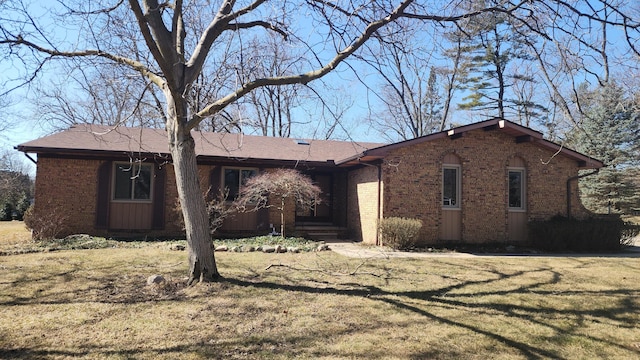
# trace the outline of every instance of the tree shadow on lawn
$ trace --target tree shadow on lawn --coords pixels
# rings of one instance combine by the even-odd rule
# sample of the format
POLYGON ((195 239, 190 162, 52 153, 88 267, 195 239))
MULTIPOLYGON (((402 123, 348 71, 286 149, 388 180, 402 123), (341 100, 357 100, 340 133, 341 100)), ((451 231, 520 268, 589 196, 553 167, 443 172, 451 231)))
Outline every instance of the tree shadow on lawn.
MULTIPOLYGON (((640 289, 624 288, 604 290, 556 290, 543 288, 561 282, 562 273, 549 267, 539 267, 534 269, 506 272, 485 268, 483 278, 472 280, 460 276, 441 274, 436 275, 455 283, 426 290, 398 291, 386 290, 381 286, 339 282, 318 277, 290 277, 285 273, 270 281, 261 272, 253 271, 222 279, 222 286, 233 286, 295 293, 340 295, 380 302, 419 316, 418 321, 426 320, 465 330, 489 338, 510 348, 526 358, 562 358, 562 354, 525 341, 472 321, 468 322, 438 315, 438 309, 458 309, 461 315, 465 313, 514 319, 551 330, 554 334, 578 338, 626 351, 633 355, 640 355, 640 348, 614 342, 598 334, 586 334, 581 330, 584 322, 605 323, 618 328, 633 329, 636 325, 631 315, 640 311, 633 298, 638 296, 640 289), (500 302, 504 298, 511 295, 586 297, 623 297, 606 308, 586 309, 575 306, 569 309, 545 305, 539 306, 500 302), (506 288, 500 281, 513 281, 506 288), (568 321, 558 323, 558 317, 568 321), (493 287, 497 290, 482 290, 493 287)), ((12 281, 0 283, 11 288, 33 282, 41 283, 46 287, 38 289, 38 297, 18 297, 0 302, 0 306, 39 304, 57 304, 91 302, 131 304, 158 301, 179 302, 188 299, 216 296, 217 287, 185 295, 183 280, 172 282, 165 288, 146 287, 144 275, 129 276, 126 280, 116 276, 113 268, 92 269, 95 276, 87 278, 91 285, 81 289, 68 289, 63 292, 48 292, 55 288, 57 279, 62 281, 70 277, 87 276, 80 273, 81 265, 64 271, 36 276, 21 275, 12 281)), ((271 334, 262 334, 250 344, 251 339, 225 339, 226 343, 198 343, 182 345, 164 348, 152 346, 143 353, 168 355, 190 352, 209 358, 223 357, 218 350, 231 351, 231 356, 237 356, 245 351, 251 356, 271 341, 295 347, 328 336, 341 336, 340 330, 330 334, 321 334, 318 329, 313 335, 303 336, 288 334, 286 340, 270 338, 271 334)), ((91 354, 131 356, 140 352, 135 349, 116 350, 97 347, 77 350, 17 349, 0 349, 0 355, 14 358, 30 358, 90 356, 91 354)), ((416 359, 457 355, 441 353, 456 349, 438 349, 413 355, 416 359)), ((384 274, 385 284, 389 285, 390 271, 384 274)), ((300 354, 301 349, 289 349, 290 354, 300 354)), ((392 321, 378 326, 394 326, 392 321)), ((390 281, 404 281, 401 276, 390 281)), ((461 265, 442 263, 453 267, 461 265)))
POLYGON ((94 357, 95 356, 102 358, 107 357, 111 357, 132 359, 142 355, 159 357, 164 356, 178 357, 187 353, 195 353, 210 359, 222 359, 225 355, 216 354, 208 350, 200 344, 194 345, 178 345, 167 347, 155 346, 150 346, 143 349, 111 349, 95 346, 83 346, 77 350, 67 349, 38 349, 26 348, 4 349, 0 348, 0 357, 8 359, 27 359, 70 358, 94 357))
POLYGON ((0 306, 73 304, 71 303, 84 303, 131 304, 154 301, 179 301, 186 297, 184 293, 179 291, 187 287, 185 281, 179 276, 179 280, 171 278, 160 284, 147 285, 145 275, 139 274, 121 276, 118 272, 118 266, 96 268, 92 268, 93 272, 106 275, 86 275, 84 265, 76 265, 63 271, 22 274, 13 280, 5 281, 0 281, 0 286, 6 286, 12 288, 33 286, 30 294, 21 296, 10 296, 5 293, 0 299, 0 306), (64 287, 59 284, 71 281, 75 278, 83 278, 85 286, 81 288, 64 287))
MULTIPOLYGON (((624 315, 637 313, 640 309, 630 297, 638 296, 638 289, 552 291, 539 289, 540 286, 560 283, 561 274, 549 268, 539 268, 528 271, 519 271, 512 273, 503 273, 495 270, 491 271, 497 277, 489 279, 466 281, 432 290, 420 291, 387 291, 377 286, 367 285, 356 285, 350 289, 327 286, 323 281, 324 287, 319 287, 271 282, 245 280, 238 278, 225 278, 227 282, 238 286, 314 294, 318 293, 359 297, 383 302, 399 309, 406 310, 429 320, 464 329, 486 336, 514 349, 527 358, 562 358, 561 354, 511 338, 476 325, 469 324, 440 316, 426 308, 435 306, 451 308, 492 316, 498 315, 527 321, 551 329, 557 334, 580 337, 609 346, 640 354, 640 349, 635 349, 627 345, 616 343, 602 337, 580 333, 581 325, 584 321, 608 322, 618 327, 633 329, 637 326, 635 321, 624 315), (486 296, 504 296, 516 294, 533 294, 541 296, 628 296, 607 309, 561 309, 545 306, 531 306, 494 302, 466 302, 465 299, 477 299, 486 296), (511 289, 494 291, 478 291, 466 293, 453 292, 473 286, 490 285, 495 282, 524 276, 533 273, 552 273, 551 280, 534 282, 511 289), (546 317, 551 318, 572 318, 576 325, 569 327, 562 327, 542 320, 546 317), (427 301, 425 309, 411 304, 416 301, 427 301)), ((438 356, 436 353, 415 354, 417 358, 438 356)))

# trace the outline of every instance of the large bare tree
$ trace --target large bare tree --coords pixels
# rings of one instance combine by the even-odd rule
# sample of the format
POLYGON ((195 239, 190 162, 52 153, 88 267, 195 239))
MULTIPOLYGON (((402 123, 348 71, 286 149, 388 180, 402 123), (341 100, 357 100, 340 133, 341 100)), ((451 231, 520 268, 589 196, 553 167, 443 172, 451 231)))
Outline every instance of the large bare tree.
POLYGON ((320 0, 297 3, 285 1, 272 2, 264 0, 246 1, 222 1, 212 5, 189 3, 178 0, 171 3, 154 0, 130 0, 127 5, 121 0, 109 6, 96 7, 90 3, 60 4, 64 8, 63 23, 69 24, 76 19, 78 41, 67 41, 42 23, 32 12, 33 8, 20 1, 6 1, 1 4, 0 44, 5 45, 8 54, 24 61, 37 74, 47 62, 60 58, 93 61, 109 61, 137 71, 163 92, 165 104, 165 123, 189 247, 189 283, 216 280, 219 275, 210 241, 210 234, 205 204, 198 181, 194 139, 189 132, 204 120, 217 114, 252 91, 261 87, 304 84, 327 75, 362 46, 377 30, 403 16, 413 1, 374 2, 362 7, 357 4, 348 4, 344 7, 320 0), (197 108, 192 108, 193 101, 187 96, 207 65, 224 71, 220 73, 211 72, 222 80, 252 65, 244 61, 243 35, 262 31, 277 33, 286 38, 301 40, 301 53, 310 58, 311 66, 297 74, 255 78, 229 77, 234 81, 227 84, 228 92, 197 108), (206 13, 214 14, 199 34, 189 33, 189 19, 206 13), (312 41, 302 37, 298 31, 308 31, 310 36, 319 36, 334 47, 315 48, 312 41), (313 29, 299 25, 297 21, 305 11, 312 15, 313 29), (138 24, 136 30, 131 32, 132 23, 138 24))
POLYGON ((640 54, 638 20, 625 11, 638 11, 610 1, 519 0, 499 2, 471 10, 458 6, 460 1, 438 2, 418 0, 374 0, 368 1, 290 0, 200 1, 114 0, 97 2, 77 1, 60 1, 46 10, 19 0, 0 0, 0 53, 2 58, 23 65, 22 80, 17 86, 39 78, 57 61, 76 61, 87 67, 107 62, 133 70, 162 93, 168 144, 175 172, 179 198, 181 202, 189 248, 189 283, 215 280, 219 275, 211 245, 205 203, 198 181, 194 141, 190 132, 205 121, 224 113, 246 95, 261 87, 303 85, 331 74, 383 28, 401 18, 436 24, 435 28, 447 25, 454 26, 463 20, 487 14, 501 14, 508 17, 510 22, 528 29, 535 38, 534 44, 538 50, 546 43, 553 44, 558 26, 593 24, 604 24, 618 29, 629 50, 636 58, 640 54), (277 34, 294 45, 296 56, 306 59, 297 73, 262 77, 242 76, 253 65, 248 60, 247 39, 268 33, 277 34), (201 90, 204 82, 215 85, 198 102, 191 95, 197 85, 201 90), (609 9, 606 15, 594 9, 594 4, 609 9))

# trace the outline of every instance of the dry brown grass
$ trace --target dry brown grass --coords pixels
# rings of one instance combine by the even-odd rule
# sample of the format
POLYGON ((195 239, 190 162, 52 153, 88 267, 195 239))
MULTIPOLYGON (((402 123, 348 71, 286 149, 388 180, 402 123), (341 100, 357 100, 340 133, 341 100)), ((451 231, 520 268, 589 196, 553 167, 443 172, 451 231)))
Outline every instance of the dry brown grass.
POLYGON ((630 222, 634 224, 640 225, 640 216, 628 216, 623 218, 625 219, 625 220, 630 222))
POLYGON ((45 359, 77 358, 118 359, 300 358, 441 359, 625 358, 640 357, 640 284, 637 279, 640 263, 638 258, 548 257, 507 257, 460 259, 448 258, 359 260, 344 258, 331 252, 292 254, 225 253, 216 255, 224 282, 187 288, 183 286, 187 268, 185 254, 151 246, 147 248, 66 251, 5 256, 0 257, 0 358, 45 359), (147 275, 162 274, 170 280, 164 286, 150 287, 145 284, 147 275))
POLYGON ((0 248, 3 249, 21 247, 26 244, 31 242, 31 235, 29 229, 28 231, 22 221, 0 221, 0 248))

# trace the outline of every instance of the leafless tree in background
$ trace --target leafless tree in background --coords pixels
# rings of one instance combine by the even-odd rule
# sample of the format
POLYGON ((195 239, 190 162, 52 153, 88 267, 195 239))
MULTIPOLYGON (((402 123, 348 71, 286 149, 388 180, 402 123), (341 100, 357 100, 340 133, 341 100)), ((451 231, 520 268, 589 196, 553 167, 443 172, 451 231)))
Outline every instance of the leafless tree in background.
MULTIPOLYGON (((205 205, 198 181, 194 142, 189 131, 227 111, 252 92, 265 87, 304 85, 333 73, 382 30, 399 19, 411 19, 405 24, 433 24, 434 39, 461 26, 463 22, 484 16, 504 16, 516 28, 526 29, 529 35, 527 46, 531 47, 547 71, 544 77, 550 82, 563 72, 570 77, 577 73, 564 71, 572 64, 569 57, 559 67, 553 68, 549 51, 561 46, 570 46, 575 59, 589 59, 598 52, 599 37, 582 36, 589 27, 599 26, 617 29, 630 57, 636 61, 640 55, 638 9, 629 4, 607 1, 574 2, 541 0, 497 1, 471 10, 460 6, 459 1, 437 2, 414 0, 375 0, 361 3, 320 0, 288 1, 249 0, 245 1, 186 2, 182 0, 160 3, 156 0, 116 0, 100 2, 70 1, 61 2, 44 14, 19 0, 0 2, 0 58, 20 63, 24 68, 21 84, 28 84, 58 61, 75 61, 87 68, 99 68, 100 63, 109 62, 136 72, 162 93, 163 113, 189 245, 189 283, 216 280, 219 275, 210 244, 208 222, 205 205), (249 60, 249 39, 271 33, 291 42, 295 57, 305 59, 295 73, 275 76, 244 76, 253 65, 249 60), (212 85, 205 91, 206 96, 191 96, 194 87, 212 85), (572 40, 563 30, 576 34, 572 40), (572 41, 563 44, 566 36, 572 41), (50 20, 57 13, 61 17, 50 20)), ((554 95, 563 95, 560 82, 555 84, 554 95)), ((574 63, 575 68, 590 66, 586 63, 574 63)))

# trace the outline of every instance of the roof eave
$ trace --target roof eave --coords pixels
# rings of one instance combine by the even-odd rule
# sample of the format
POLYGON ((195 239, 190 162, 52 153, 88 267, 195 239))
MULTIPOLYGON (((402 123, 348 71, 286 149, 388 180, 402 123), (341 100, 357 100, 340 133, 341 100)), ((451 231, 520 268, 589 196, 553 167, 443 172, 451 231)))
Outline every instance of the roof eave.
POLYGON ((26 153, 30 153, 50 155, 67 155, 89 157, 120 157, 134 154, 137 156, 152 156, 163 157, 170 156, 169 153, 160 152, 138 151, 112 150, 88 149, 78 149, 60 148, 46 147, 30 146, 18 145, 13 148, 19 151, 26 153))

